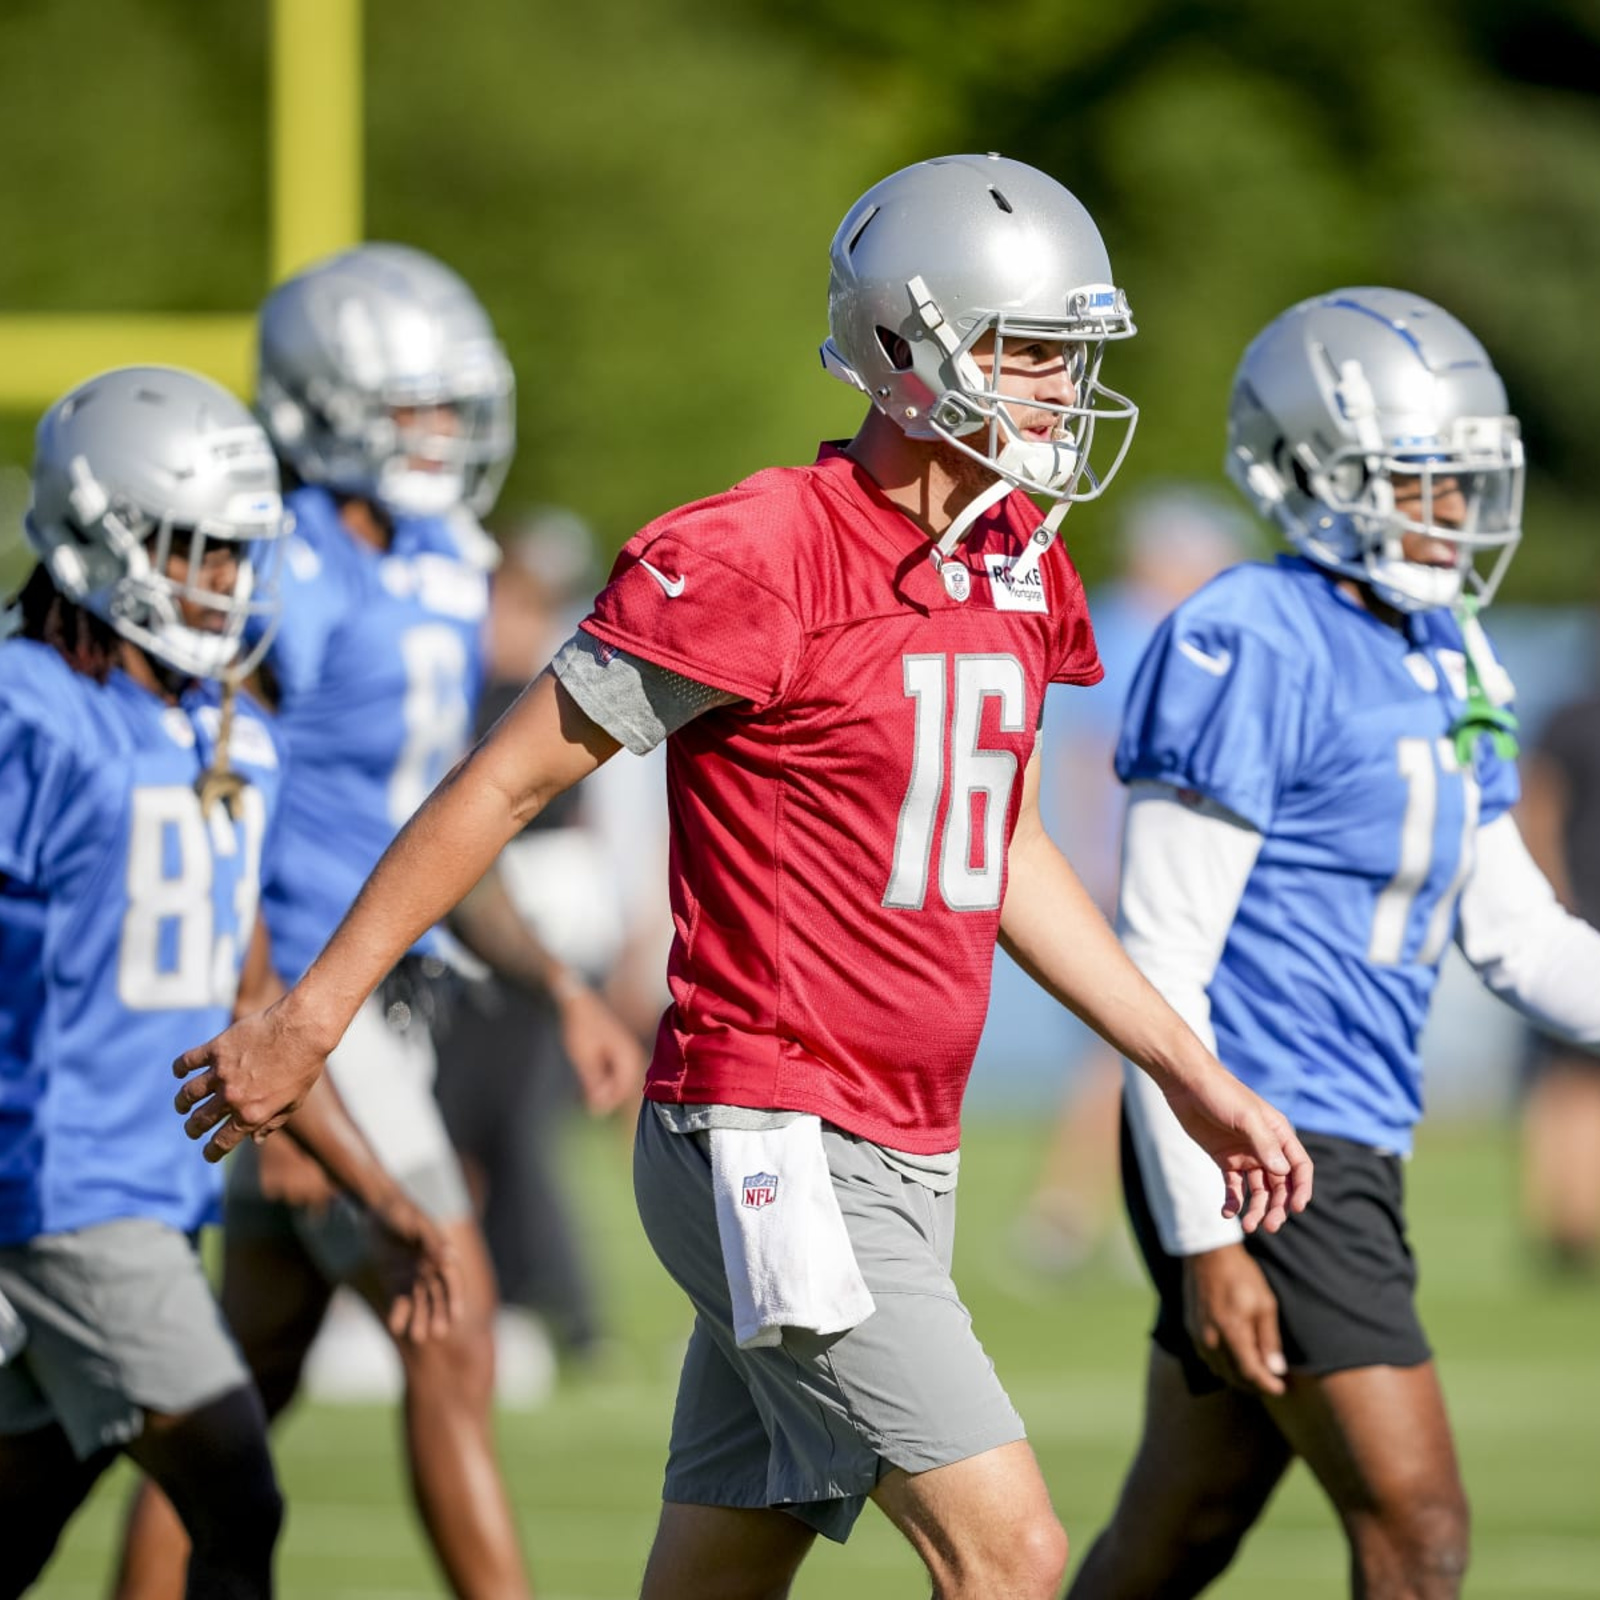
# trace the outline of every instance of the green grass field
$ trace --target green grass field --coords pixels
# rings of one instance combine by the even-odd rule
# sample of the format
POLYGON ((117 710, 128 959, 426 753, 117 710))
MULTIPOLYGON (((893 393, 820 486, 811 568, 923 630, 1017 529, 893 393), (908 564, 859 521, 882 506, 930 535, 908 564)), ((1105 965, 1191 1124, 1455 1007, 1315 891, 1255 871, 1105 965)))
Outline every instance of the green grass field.
MULTIPOLYGON (((1413 1226, 1423 1268, 1423 1303, 1451 1401, 1475 1510, 1474 1563, 1467 1590, 1477 1600, 1571 1600, 1600 1593, 1600 1288, 1545 1282, 1518 1256, 1511 1143, 1506 1132, 1445 1128, 1429 1133, 1411 1170, 1413 1226)), ((618 1347, 605 1372, 568 1383, 543 1410, 501 1419, 505 1462, 541 1600, 606 1600, 633 1595, 655 1519, 660 1465, 685 1316, 634 1225, 624 1150, 603 1129, 574 1141, 573 1158, 608 1272, 618 1347)), ((957 1273, 984 1339, 1026 1420, 1062 1516, 1080 1554, 1108 1511, 1136 1428, 1148 1306, 1144 1288, 1100 1267, 1060 1284, 1032 1279, 1012 1262, 1007 1229, 1036 1166, 1044 1125, 988 1122, 970 1129, 964 1158, 962 1236, 957 1273)), ((290 1600, 407 1600, 443 1593, 405 1502, 394 1418, 384 1410, 304 1408, 289 1420, 279 1446, 291 1517, 279 1560, 280 1591, 290 1600)), ((1236 1600, 1293 1593, 1297 1600, 1331 1600, 1346 1593, 1341 1545, 1314 1486, 1298 1471, 1291 1476, 1234 1569, 1212 1592, 1236 1600)), ((810 1600, 869 1600, 926 1594, 916 1563, 870 1509, 846 1549, 819 1544, 795 1591, 810 1600)), ((39 1594, 54 1600, 86 1600, 103 1595, 126 1478, 111 1475, 70 1530, 39 1594)))

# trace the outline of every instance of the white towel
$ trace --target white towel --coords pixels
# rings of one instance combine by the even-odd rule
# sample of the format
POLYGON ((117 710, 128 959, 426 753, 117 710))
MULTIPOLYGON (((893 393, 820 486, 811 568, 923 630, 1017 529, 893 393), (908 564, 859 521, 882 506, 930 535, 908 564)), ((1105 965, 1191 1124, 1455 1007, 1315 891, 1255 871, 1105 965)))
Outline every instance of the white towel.
POLYGON ((858 1268, 833 1187, 816 1116, 806 1115, 780 1127, 760 1130, 714 1129, 709 1134, 718 1231, 732 1302, 735 1338, 741 1349, 778 1345, 787 1326, 829 1335, 852 1328, 872 1313, 876 1306, 858 1268))

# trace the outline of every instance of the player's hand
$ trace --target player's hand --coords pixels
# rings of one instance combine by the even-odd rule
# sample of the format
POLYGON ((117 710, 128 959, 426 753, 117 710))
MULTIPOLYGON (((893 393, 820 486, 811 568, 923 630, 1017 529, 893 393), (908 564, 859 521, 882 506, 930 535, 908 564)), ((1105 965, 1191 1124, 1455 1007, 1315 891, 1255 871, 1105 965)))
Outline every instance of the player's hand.
POLYGON ((418 1344, 445 1336, 459 1320, 464 1302, 460 1264, 450 1237, 438 1223, 399 1190, 383 1206, 368 1213, 376 1238, 376 1261, 389 1306, 385 1320, 393 1337, 418 1344))
POLYGON ((1167 1099, 1183 1128, 1211 1157, 1223 1172, 1226 1190, 1222 1215, 1239 1220, 1246 1234, 1260 1227, 1269 1233, 1277 1232, 1289 1215, 1303 1211, 1312 1197, 1313 1165, 1286 1117, 1221 1067, 1215 1067, 1198 1081, 1166 1090, 1167 1099))
POLYGON ((1242 1244, 1234 1244, 1183 1259, 1185 1324, 1197 1350, 1210 1369, 1229 1384, 1270 1395, 1284 1394, 1287 1365, 1283 1354, 1277 1302, 1261 1269, 1242 1244))
POLYGON ((192 1140, 212 1134, 203 1151, 208 1161, 218 1161, 248 1136, 259 1140, 280 1127, 299 1106, 323 1069, 331 1045, 293 1020, 290 1006, 296 991, 292 991, 266 1010, 239 1020, 217 1037, 180 1055, 173 1063, 173 1074, 186 1080, 175 1097, 176 1110, 188 1117, 184 1129, 192 1140))
POLYGON ((325 1210, 339 1191, 320 1163, 298 1145, 291 1136, 263 1141, 259 1153, 259 1179, 262 1196, 266 1199, 292 1206, 306 1207, 320 1212, 325 1210))
POLYGON ((576 983, 559 998, 563 1043, 589 1111, 598 1116, 617 1109, 639 1094, 643 1081, 647 1058, 638 1039, 593 990, 576 983))

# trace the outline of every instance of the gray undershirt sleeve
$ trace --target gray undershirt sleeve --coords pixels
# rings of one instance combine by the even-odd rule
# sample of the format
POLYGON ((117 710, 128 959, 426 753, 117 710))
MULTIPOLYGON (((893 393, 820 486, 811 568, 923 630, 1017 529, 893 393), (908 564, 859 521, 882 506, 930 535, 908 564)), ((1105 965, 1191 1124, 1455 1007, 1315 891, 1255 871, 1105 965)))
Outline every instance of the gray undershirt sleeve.
POLYGON ((672 733, 706 711, 738 702, 739 696, 663 668, 636 655, 605 645, 581 628, 556 652, 551 669, 584 712, 598 725, 634 754, 645 755, 672 733))

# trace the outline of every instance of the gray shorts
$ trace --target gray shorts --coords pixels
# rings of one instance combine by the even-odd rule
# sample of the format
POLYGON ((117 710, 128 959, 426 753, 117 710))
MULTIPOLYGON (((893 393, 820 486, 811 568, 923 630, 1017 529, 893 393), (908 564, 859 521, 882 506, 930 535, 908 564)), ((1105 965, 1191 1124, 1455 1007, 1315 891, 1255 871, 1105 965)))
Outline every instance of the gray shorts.
POLYGON ((26 1325, 27 1343, 14 1360, 0 1368, 0 1435, 22 1434, 60 1423, 79 1459, 138 1437, 147 1412, 183 1415, 250 1383, 250 1376, 229 1332, 190 1238, 168 1226, 145 1219, 122 1219, 74 1232, 43 1236, 25 1245, 0 1248, 0 1289, 26 1325))
POLYGON ((1026 1432, 978 1339, 950 1276, 956 1201, 896 1172, 873 1145, 824 1124, 824 1147, 852 1248, 878 1309, 845 1334, 822 1336, 787 1328, 780 1346, 740 1350, 732 1333, 730 1299, 716 1227, 707 1135, 669 1132, 647 1106, 638 1120, 634 1184, 644 1228, 660 1260, 691 1299, 697 1314, 679 1386, 663 1494, 671 1502, 785 1510, 835 1542, 845 1541, 871 1490, 892 1466, 919 1473, 1022 1439, 1026 1432))

